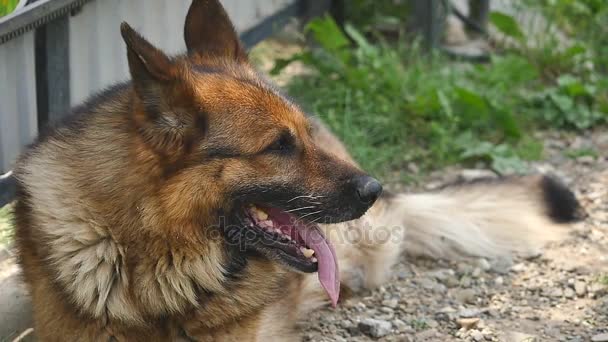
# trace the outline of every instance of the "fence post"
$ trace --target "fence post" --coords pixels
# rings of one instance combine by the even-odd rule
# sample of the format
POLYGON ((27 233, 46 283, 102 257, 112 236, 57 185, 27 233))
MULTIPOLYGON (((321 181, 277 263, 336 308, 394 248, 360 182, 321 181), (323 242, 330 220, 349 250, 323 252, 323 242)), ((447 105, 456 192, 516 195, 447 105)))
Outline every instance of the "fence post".
POLYGON ((49 123, 55 122, 69 113, 70 107, 70 81, 69 58, 69 15, 65 15, 54 20, 43 26, 36 29, 35 36, 35 45, 36 73, 37 77, 36 84, 38 116, 38 126, 39 130, 44 128, 49 123))
POLYGON ((413 0, 412 22, 414 30, 422 35, 425 47, 429 50, 438 46, 441 38, 443 24, 441 18, 442 0, 413 0))
POLYGON ((490 4, 490 0, 469 0, 469 19, 485 32, 487 32, 489 17, 490 4))

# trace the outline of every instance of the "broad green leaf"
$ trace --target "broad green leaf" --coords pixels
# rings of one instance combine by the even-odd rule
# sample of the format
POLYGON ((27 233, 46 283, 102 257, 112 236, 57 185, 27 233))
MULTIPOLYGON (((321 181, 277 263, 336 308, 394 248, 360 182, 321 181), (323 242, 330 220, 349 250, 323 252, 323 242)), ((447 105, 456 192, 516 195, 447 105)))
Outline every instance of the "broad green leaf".
POLYGON ((498 11, 494 11, 490 13, 490 21, 499 31, 507 36, 514 38, 521 41, 525 38, 524 34, 521 30, 516 20, 511 16, 498 11))
POLYGON ((459 100, 469 108, 475 114, 482 115, 486 115, 488 111, 488 106, 486 101, 483 97, 472 91, 468 89, 461 87, 457 87, 455 90, 457 96, 459 100))
POLYGON ((326 15, 322 17, 314 19, 307 25, 305 31, 312 33, 315 40, 325 49, 329 51, 336 51, 350 45, 350 43, 348 39, 330 15, 326 15))
POLYGON ((506 136, 517 139, 521 137, 522 132, 515 118, 510 111, 500 108, 493 108, 492 112, 497 121, 501 127, 506 136))
POLYGON ((359 31, 353 26, 349 24, 345 24, 345 31, 353 40, 359 47, 366 51, 369 51, 374 48, 371 46, 367 40, 360 31, 359 31))
POLYGON ((481 157, 485 157, 490 156, 495 147, 494 145, 488 142, 483 141, 473 145, 466 147, 464 152, 461 155, 462 158, 481 157))
POLYGON ((518 174, 524 174, 527 170, 527 166, 522 160, 517 157, 511 156, 503 157, 505 156, 492 156, 492 169, 498 173, 502 175, 511 174, 515 173, 518 174))
POLYGON ((568 112, 572 110, 574 106, 574 101, 568 96, 563 95, 553 92, 549 94, 549 97, 556 106, 563 112, 568 112))

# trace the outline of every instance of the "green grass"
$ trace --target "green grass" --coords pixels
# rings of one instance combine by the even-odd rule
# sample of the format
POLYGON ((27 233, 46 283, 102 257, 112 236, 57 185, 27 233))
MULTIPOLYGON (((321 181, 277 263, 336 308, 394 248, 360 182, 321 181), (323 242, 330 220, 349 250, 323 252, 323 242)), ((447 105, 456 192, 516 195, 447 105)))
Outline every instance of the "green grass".
POLYGON ((8 245, 12 239, 13 230, 12 227, 12 207, 9 205, 0 208, 0 247, 8 245))
POLYGON ((0 17, 4 16, 11 13, 16 7, 19 1, 20 0, 0 0, 0 17))
MULTIPOLYGON (((400 170, 413 161, 422 172, 454 163, 466 164, 484 162, 499 173, 525 172, 525 161, 542 158, 542 142, 536 140, 532 133, 538 129, 585 130, 605 123, 608 117, 608 77, 588 67, 595 50, 579 42, 562 50, 551 51, 544 45, 535 50, 526 46, 505 48, 487 64, 458 63, 436 54, 423 53, 416 43, 402 39, 390 42, 378 34, 363 34, 356 25, 347 25, 343 33, 330 17, 313 20, 306 28, 317 46, 286 59, 277 59, 274 74, 280 73, 285 66, 294 61, 304 62, 316 72, 309 76, 294 78, 288 86, 288 92, 306 106, 309 111, 320 116, 345 143, 364 168, 388 180, 389 174, 402 180, 412 176, 400 170)), ((527 40, 522 30, 512 27, 517 24, 506 19, 503 33, 514 35, 518 41, 527 40)), ((504 16, 494 15, 504 21, 504 16)))

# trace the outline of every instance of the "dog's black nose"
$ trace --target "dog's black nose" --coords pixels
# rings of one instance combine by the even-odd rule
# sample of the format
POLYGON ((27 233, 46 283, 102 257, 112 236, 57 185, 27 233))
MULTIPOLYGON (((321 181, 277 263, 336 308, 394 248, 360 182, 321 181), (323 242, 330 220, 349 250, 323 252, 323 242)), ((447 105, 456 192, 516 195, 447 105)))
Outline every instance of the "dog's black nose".
POLYGON ((358 176, 354 181, 355 186, 357 194, 360 200, 365 203, 372 203, 378 198, 382 191, 382 186, 379 181, 369 176, 358 176))

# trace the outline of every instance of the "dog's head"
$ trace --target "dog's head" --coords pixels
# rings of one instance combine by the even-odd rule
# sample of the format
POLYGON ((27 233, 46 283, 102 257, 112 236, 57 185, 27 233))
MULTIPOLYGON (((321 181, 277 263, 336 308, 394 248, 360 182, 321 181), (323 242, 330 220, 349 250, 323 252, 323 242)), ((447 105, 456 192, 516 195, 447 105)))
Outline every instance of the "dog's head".
POLYGON ((333 249, 314 224, 346 221, 360 217, 376 200, 382 189, 379 183, 354 165, 326 152, 324 148, 315 144, 313 126, 300 108, 284 96, 253 69, 228 17, 218 1, 194 0, 187 16, 185 27, 185 39, 188 51, 186 56, 171 58, 149 43, 126 24, 122 25, 121 30, 128 49, 128 58, 135 96, 133 103, 133 122, 143 145, 155 154, 162 165, 164 182, 160 189, 168 210, 179 220, 199 220, 208 224, 211 216, 218 222, 228 243, 238 243, 246 250, 260 253, 289 267, 304 272, 319 272, 325 287, 337 287, 337 266, 333 249))

